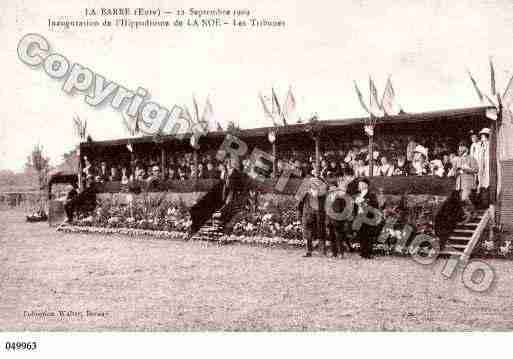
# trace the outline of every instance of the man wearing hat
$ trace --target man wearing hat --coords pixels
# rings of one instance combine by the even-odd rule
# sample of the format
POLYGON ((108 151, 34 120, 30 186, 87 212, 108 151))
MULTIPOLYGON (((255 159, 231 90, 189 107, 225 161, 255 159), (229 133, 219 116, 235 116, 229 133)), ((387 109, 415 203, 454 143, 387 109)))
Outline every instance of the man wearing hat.
POLYGON ((157 188, 160 182, 160 170, 159 166, 155 165, 152 168, 150 176, 146 179, 148 185, 148 189, 153 189, 157 188))
POLYGON ((489 203, 489 195, 490 173, 490 155, 489 144, 490 128, 483 128, 480 132, 481 142, 480 140, 478 149, 479 153, 477 160, 478 170, 477 176, 478 188, 479 199, 480 205, 484 208, 488 207, 489 203))
MULTIPOLYGON (((369 191, 370 181, 366 178, 357 178, 358 186, 358 193, 356 194, 354 199, 356 216, 363 215, 370 219, 369 215, 379 222, 382 220, 377 217, 373 217, 377 214, 369 209, 378 209, 379 207, 377 196, 373 193, 369 191)), ((363 222, 360 227, 356 236, 357 240, 360 244, 360 254, 362 258, 368 259, 372 258, 374 239, 377 237, 380 227, 367 223, 363 222)))
POLYGON ((468 210, 473 211, 474 208, 470 200, 470 195, 475 186, 475 175, 478 170, 478 166, 477 162, 469 153, 468 146, 463 142, 459 143, 458 151, 459 157, 456 158, 454 165, 456 177, 456 190, 460 192, 460 199, 468 210))
POLYGON ((307 246, 307 251, 304 257, 311 257, 313 249, 313 240, 315 236, 319 241, 319 246, 322 254, 326 256, 325 235, 325 215, 324 208, 327 189, 327 185, 320 179, 316 170, 313 170, 314 177, 306 180, 308 185, 307 190, 299 201, 298 207, 299 217, 301 220, 303 228, 303 238, 307 246))

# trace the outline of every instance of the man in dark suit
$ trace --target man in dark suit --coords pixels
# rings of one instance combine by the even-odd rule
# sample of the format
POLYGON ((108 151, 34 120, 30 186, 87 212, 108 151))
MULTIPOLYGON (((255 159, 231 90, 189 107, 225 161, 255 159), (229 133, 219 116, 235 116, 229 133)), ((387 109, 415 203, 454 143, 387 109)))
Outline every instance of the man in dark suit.
POLYGON ((379 210, 379 205, 376 194, 369 192, 369 180, 365 178, 360 178, 358 181, 358 189, 359 191, 356 195, 354 200, 355 204, 355 220, 353 223, 357 222, 361 224, 356 237, 360 244, 360 254, 362 258, 371 259, 372 255, 374 240, 378 233, 380 228, 379 225, 382 220, 382 216, 379 210))
POLYGON ((71 223, 73 220, 73 212, 76 200, 78 196, 77 185, 78 184, 74 183, 73 182, 71 190, 68 192, 64 206, 65 211, 67 219, 66 220, 67 223, 71 223))
POLYGON ((340 258, 343 258, 344 250, 344 245, 347 245, 349 250, 352 250, 349 240, 348 235, 351 230, 351 222, 353 214, 353 204, 352 197, 348 194, 347 189, 348 184, 352 181, 352 177, 339 177, 337 181, 338 187, 329 193, 326 200, 326 223, 333 257, 337 257, 340 253, 340 258))
POLYGON ((311 178, 310 181, 308 190, 303 196, 298 205, 299 218, 301 218, 303 229, 303 238, 307 246, 307 251, 304 257, 311 257, 313 250, 313 240, 315 236, 319 241, 319 247, 322 254, 326 256, 325 233, 325 216, 324 207, 326 196, 326 184, 318 178, 311 178))

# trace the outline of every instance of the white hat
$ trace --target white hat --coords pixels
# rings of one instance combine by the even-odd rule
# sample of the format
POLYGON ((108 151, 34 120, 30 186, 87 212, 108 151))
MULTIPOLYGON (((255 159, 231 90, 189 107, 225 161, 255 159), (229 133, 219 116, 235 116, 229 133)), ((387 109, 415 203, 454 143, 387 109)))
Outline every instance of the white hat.
POLYGON ((417 145, 414 150, 414 152, 416 152, 420 153, 426 157, 427 159, 428 153, 428 149, 425 147, 421 145, 417 145))
POLYGON ((155 164, 152 168, 152 171, 159 171, 159 167, 156 165, 155 164))
POLYGON ((485 134, 489 136, 490 134, 490 129, 488 128, 484 128, 478 133, 481 134, 485 134))

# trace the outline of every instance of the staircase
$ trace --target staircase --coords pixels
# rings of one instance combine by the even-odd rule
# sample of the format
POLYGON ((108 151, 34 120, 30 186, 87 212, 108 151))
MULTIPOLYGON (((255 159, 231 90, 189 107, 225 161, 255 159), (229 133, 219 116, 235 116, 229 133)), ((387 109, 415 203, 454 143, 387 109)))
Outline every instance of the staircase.
POLYGON ((477 216, 466 222, 461 222, 457 224, 451 234, 450 234, 445 247, 440 253, 440 254, 444 255, 459 256, 461 261, 467 261, 469 258, 483 231, 486 227, 491 219, 489 210, 482 210, 477 212, 477 216))
POLYGON ((218 239, 224 235, 224 229, 225 225, 224 221, 220 218, 221 214, 220 212, 215 212, 212 216, 212 218, 206 221, 199 229, 191 238, 193 240, 214 241, 218 239))

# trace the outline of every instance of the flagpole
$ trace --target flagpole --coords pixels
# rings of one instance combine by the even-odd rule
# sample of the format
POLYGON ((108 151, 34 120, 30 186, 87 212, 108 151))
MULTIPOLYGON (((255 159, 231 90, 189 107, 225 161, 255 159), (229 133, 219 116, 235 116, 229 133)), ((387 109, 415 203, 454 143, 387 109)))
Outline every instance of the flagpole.
POLYGON ((369 135, 369 176, 372 177, 373 175, 373 152, 373 136, 374 128, 372 125, 372 133, 373 134, 369 135))

